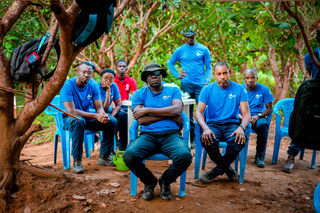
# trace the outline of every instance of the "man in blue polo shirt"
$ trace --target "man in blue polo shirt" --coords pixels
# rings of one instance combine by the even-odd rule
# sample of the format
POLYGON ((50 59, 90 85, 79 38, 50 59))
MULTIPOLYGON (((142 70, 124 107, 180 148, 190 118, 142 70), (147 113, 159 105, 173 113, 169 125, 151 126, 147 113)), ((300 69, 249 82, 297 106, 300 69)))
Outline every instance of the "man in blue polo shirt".
POLYGON ((120 93, 117 85, 114 81, 116 73, 111 69, 107 68, 101 72, 101 81, 98 85, 104 110, 109 113, 111 113, 109 115, 116 118, 118 122, 117 129, 118 132, 119 130, 119 149, 120 151, 124 151, 126 149, 127 145, 127 137, 128 133, 127 124, 127 113, 121 110, 122 106, 120 93), (112 109, 111 105, 112 101, 113 101, 115 105, 115 109, 112 109))
POLYGON ((264 151, 265 151, 268 137, 269 125, 267 118, 272 112, 273 107, 272 104, 274 98, 270 90, 267 86, 257 83, 258 78, 256 70, 252 68, 244 70, 244 80, 246 82, 242 85, 246 90, 248 95, 250 112, 251 114, 251 121, 252 126, 251 127, 257 134, 257 142, 256 151, 255 162, 258 167, 265 167, 263 155, 264 151))
POLYGON ((130 142, 123 157, 125 163, 128 167, 145 185, 142 197, 145 200, 151 200, 154 195, 154 189, 157 184, 157 179, 143 163, 143 160, 157 153, 161 152, 173 160, 172 164, 162 175, 159 179, 160 191, 161 198, 165 200, 169 200, 173 197, 170 188, 170 184, 186 170, 191 163, 192 158, 188 144, 182 137, 179 129, 183 122, 181 117, 182 107, 181 93, 177 87, 166 87, 162 86, 162 78, 167 76, 166 71, 156 63, 149 63, 144 67, 144 71, 141 74, 141 79, 147 83, 149 87, 144 87, 136 91, 133 97, 132 103, 133 115, 140 125, 141 132, 139 137, 130 142))
MULTIPOLYGON (((207 84, 209 84, 212 76, 211 56, 207 47, 195 41, 196 32, 192 32, 191 27, 188 32, 182 31, 182 33, 185 37, 186 43, 174 51, 171 57, 168 61, 167 64, 174 77, 181 79, 181 90, 188 93, 191 98, 195 99, 198 105, 198 98, 202 88, 207 84), (179 74, 174 65, 178 61, 180 61, 182 70, 179 74)), ((191 147, 194 148, 194 134, 193 111, 193 105, 191 105, 189 109, 190 109, 190 123, 191 127, 190 131, 191 141, 191 147)))
POLYGON ((216 78, 216 82, 208 85, 203 88, 200 94, 199 101, 196 112, 196 118, 203 131, 201 138, 202 143, 212 161, 216 164, 216 167, 210 171, 200 176, 200 181, 205 184, 213 181, 216 177, 225 173, 231 181, 237 181, 239 177, 237 173, 229 166, 236 158, 244 146, 250 133, 246 128, 250 121, 250 112, 248 102, 248 97, 245 89, 240 85, 229 80, 230 72, 227 63, 223 62, 218 62, 214 67, 214 74, 216 78), (221 156, 218 145, 220 141, 227 141, 228 146, 225 155, 221 156), (239 114, 239 106, 243 117, 240 123, 239 114), (203 117, 204 113, 206 109, 206 118, 203 117))
POLYGON ((80 122, 72 117, 64 116, 63 120, 65 128, 71 132, 72 142, 72 155, 74 160, 73 167, 73 172, 80 174, 84 172, 82 165, 83 142, 85 130, 103 130, 103 139, 101 142, 100 154, 98 158, 98 165, 107 165, 114 166, 111 154, 114 137, 107 137, 111 135, 114 135, 117 122, 115 118, 109 118, 106 112, 103 110, 98 85, 91 77, 94 67, 93 63, 88 61, 80 63, 77 73, 77 77, 71 78, 66 81, 60 92, 60 108, 65 108, 67 112, 81 118, 80 122), (96 113, 90 113, 90 107, 93 102, 96 113))
MULTIPOLYGON (((318 70, 317 68, 311 59, 309 52, 305 55, 304 59, 305 63, 305 64, 307 71, 312 77, 313 78, 315 78, 318 72, 318 70)), ((317 61, 320 62, 320 58, 319 60, 320 54, 320 49, 318 46, 313 52, 317 61)), ((320 45, 320 28, 318 28, 317 31, 316 39, 320 45)))

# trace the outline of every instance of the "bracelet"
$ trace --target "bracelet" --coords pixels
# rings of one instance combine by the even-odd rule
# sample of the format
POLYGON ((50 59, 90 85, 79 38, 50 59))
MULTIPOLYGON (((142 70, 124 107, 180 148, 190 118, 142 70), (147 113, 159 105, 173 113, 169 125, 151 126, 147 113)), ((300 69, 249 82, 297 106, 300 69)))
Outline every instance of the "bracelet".
POLYGON ((107 92, 106 91, 106 95, 111 95, 111 93, 107 92))

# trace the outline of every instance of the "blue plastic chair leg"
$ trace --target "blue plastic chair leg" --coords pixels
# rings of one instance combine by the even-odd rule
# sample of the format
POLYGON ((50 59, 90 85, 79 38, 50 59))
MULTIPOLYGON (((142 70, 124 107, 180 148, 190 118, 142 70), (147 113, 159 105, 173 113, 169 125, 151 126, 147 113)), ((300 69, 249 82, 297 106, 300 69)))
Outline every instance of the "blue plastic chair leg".
POLYGON ((131 196, 136 196, 137 194, 137 178, 130 170, 130 175, 131 191, 131 196))
POLYGON ((61 131, 61 146, 62 152, 63 164, 63 168, 66 170, 70 169, 70 136, 69 131, 61 131))
POLYGON ((314 192, 313 201, 313 205, 315 212, 316 213, 320 213, 320 183, 319 183, 316 188, 314 192))
POLYGON ((278 157, 280 146, 280 135, 278 134, 276 134, 276 137, 274 145, 273 156, 272 162, 273 164, 277 164, 278 157))
POLYGON ((84 137, 84 142, 86 157, 89 158, 91 157, 91 153, 92 147, 91 149, 92 141, 92 136, 93 138, 93 142, 94 140, 94 135, 92 134, 85 134, 84 137))
MULTIPOLYGON (((201 161, 202 151, 202 147, 199 143, 199 141, 196 141, 195 152, 195 177, 196 179, 199 178, 200 167, 201 161)), ((196 137, 195 137, 196 139, 200 137, 198 136, 199 132, 199 125, 195 125, 196 131, 195 130, 196 137)))
POLYGON ((54 164, 56 164, 57 154, 58 141, 59 135, 56 134, 55 136, 54 143, 54 164))
POLYGON ((179 195, 180 197, 184 197, 185 195, 186 179, 186 170, 180 177, 180 186, 179 195))
POLYGON ((240 154, 240 177, 239 182, 241 185, 244 181, 245 173, 247 158, 248 147, 248 143, 247 141, 246 145, 239 154, 240 154))
POLYGON ((311 165, 311 169, 315 169, 315 164, 316 158, 317 150, 313 150, 312 158, 311 165))
POLYGON ((301 148, 300 155, 300 160, 303 160, 305 149, 303 148, 301 148))
POLYGON ((234 169, 237 173, 238 171, 238 165, 239 159, 239 155, 241 155, 241 153, 239 153, 239 154, 236 158, 234 162, 234 169))

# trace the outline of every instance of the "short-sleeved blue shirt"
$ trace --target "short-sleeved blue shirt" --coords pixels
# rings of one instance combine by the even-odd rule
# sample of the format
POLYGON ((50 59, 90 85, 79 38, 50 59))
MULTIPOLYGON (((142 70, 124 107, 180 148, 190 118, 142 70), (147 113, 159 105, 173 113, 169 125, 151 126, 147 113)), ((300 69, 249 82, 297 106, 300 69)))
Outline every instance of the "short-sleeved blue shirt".
POLYGON ((257 85, 255 89, 253 90, 248 90, 247 91, 246 86, 245 82, 242 86, 246 89, 248 96, 250 112, 252 116, 257 115, 257 114, 262 112, 266 109, 265 104, 269 103, 275 100, 270 90, 267 86, 257 83, 257 85))
POLYGON ((239 122, 238 110, 240 106, 240 102, 248 101, 248 97, 245 89, 240 85, 234 82, 230 81, 229 87, 223 89, 218 86, 217 82, 215 82, 205 86, 202 90, 199 97, 199 101, 200 101, 207 105, 207 114, 206 121, 212 121, 224 123, 233 122, 239 122))
MULTIPOLYGON (((172 101, 176 99, 178 99, 182 101, 181 96, 181 94, 178 88, 174 87, 163 87, 162 91, 158 93, 154 93, 148 88, 150 87, 143 87, 135 92, 132 101, 132 109, 134 110, 135 106, 142 105, 149 108, 160 108, 172 106, 172 101)), ((167 119, 165 120, 160 121, 147 125, 141 125, 140 128, 142 132, 152 132, 161 132, 175 129, 179 129, 179 128, 178 124, 171 119, 167 119)))
MULTIPOLYGON (((117 84, 113 82, 110 88, 110 94, 111 92, 110 99, 110 104, 113 100, 114 101, 121 98, 119 90, 117 84)), ((106 93, 103 89, 101 85, 101 82, 99 82, 98 85, 100 92, 102 102, 104 102, 106 98, 106 93)))
MULTIPOLYGON (((311 59, 310 55, 311 54, 307 53, 304 58, 306 68, 311 70, 312 74, 312 78, 315 78, 318 72, 318 69, 317 68, 311 59)), ((320 49, 319 47, 314 51, 318 51, 320 57, 320 49)), ((316 59, 318 62, 320 61, 316 58, 316 59)))
POLYGON ((89 112, 91 104, 95 101, 101 99, 100 96, 99 89, 95 80, 91 79, 88 82, 83 88, 79 88, 76 83, 76 78, 78 77, 73 77, 75 78, 67 79, 65 83, 60 92, 60 107, 61 109, 65 109, 63 102, 72 101, 73 101, 75 105, 75 109, 81 110, 82 111, 89 112))

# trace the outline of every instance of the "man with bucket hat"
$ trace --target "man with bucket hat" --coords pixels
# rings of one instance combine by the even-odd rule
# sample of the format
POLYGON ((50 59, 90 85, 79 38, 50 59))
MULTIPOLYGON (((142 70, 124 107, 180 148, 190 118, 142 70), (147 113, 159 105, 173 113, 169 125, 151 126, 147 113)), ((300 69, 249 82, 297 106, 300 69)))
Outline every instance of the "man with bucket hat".
POLYGON ((165 200, 169 200, 173 197, 170 188, 170 184, 176 180, 191 164, 192 158, 188 144, 182 137, 179 129, 182 125, 182 120, 181 116, 182 108, 182 104, 181 94, 178 88, 174 87, 162 87, 162 78, 167 76, 167 72, 156 63, 148 63, 141 74, 141 79, 149 85, 136 91, 133 97, 132 102, 133 115, 140 125, 141 132, 139 137, 130 142, 123 157, 125 163, 128 167, 145 185, 142 197, 145 200, 151 200, 154 195, 154 189, 157 184, 158 180, 143 163, 143 160, 157 153, 161 152, 171 158, 173 161, 172 165, 163 173, 159 179, 160 191, 161 198, 165 200))
MULTIPOLYGON (((207 84, 209 84, 212 76, 211 56, 207 47, 195 41, 196 32, 192 31, 191 26, 188 31, 186 29, 181 32, 185 36, 186 43, 180 47, 176 49, 168 61, 167 64, 169 68, 172 73, 176 78, 181 79, 181 91, 189 93, 190 97, 195 99, 197 104, 201 89, 207 84), (181 66, 182 72, 179 74, 174 65, 177 61, 181 61, 181 66)), ((190 121, 191 129, 190 133, 191 139, 191 148, 195 147, 194 146, 194 134, 193 111, 193 105, 191 105, 189 109, 190 109, 190 121)))

